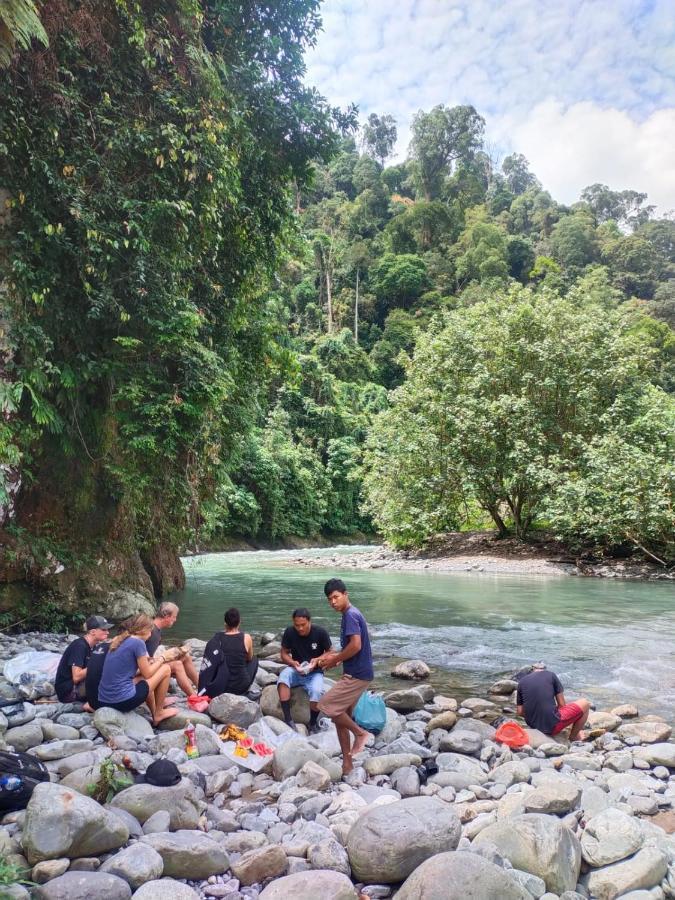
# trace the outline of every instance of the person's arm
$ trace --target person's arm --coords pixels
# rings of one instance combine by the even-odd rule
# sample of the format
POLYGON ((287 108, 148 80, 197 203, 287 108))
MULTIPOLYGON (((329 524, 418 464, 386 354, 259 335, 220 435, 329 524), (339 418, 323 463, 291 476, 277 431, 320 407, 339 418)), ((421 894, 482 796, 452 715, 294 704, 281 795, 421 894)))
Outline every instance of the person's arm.
POLYGON ((151 659, 147 654, 137 657, 137 663, 140 674, 146 680, 152 676, 166 661, 163 655, 160 655, 151 659))
POLYGON ((86 677, 87 670, 85 666, 84 668, 74 665, 71 668, 71 674, 72 680, 74 684, 78 684, 82 682, 86 677))
POLYGON ((77 643, 74 649, 74 658, 71 667, 71 677, 74 685, 81 683, 85 679, 87 670, 87 663, 90 652, 87 648, 77 643))
POLYGON ((564 693, 560 692, 555 695, 555 697, 556 703, 558 707, 562 707, 567 704, 566 703, 564 695, 564 693))
POLYGON ((524 706, 522 705, 517 705, 516 710, 518 716, 523 717, 524 717, 524 706))
POLYGON ((522 692, 519 686, 517 692, 516 701, 517 705, 516 709, 517 715, 524 718, 524 706, 522 692))
POLYGON ((282 646, 280 654, 281 659, 284 664, 298 671, 300 664, 295 661, 290 653, 286 648, 282 646))
POLYGON ((360 652, 362 645, 361 634, 353 634, 348 637, 348 642, 345 648, 339 652, 332 652, 324 654, 320 659, 319 665, 323 668, 332 668, 351 658, 360 652))
POLYGON ((244 643, 246 651, 247 657, 247 661, 251 661, 253 658, 253 643, 250 634, 246 633, 244 635, 244 643))

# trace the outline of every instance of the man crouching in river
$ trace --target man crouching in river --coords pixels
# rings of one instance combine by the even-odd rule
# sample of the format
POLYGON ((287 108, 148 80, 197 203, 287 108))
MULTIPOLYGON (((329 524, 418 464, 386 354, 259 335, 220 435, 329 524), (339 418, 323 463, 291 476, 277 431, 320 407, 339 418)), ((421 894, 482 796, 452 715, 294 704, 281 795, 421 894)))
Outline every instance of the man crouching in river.
POLYGON ((351 717, 353 709, 360 697, 368 687, 374 676, 372 658, 367 623, 359 610, 351 605, 345 584, 341 579, 333 578, 325 583, 324 592, 332 608, 342 616, 341 631, 341 652, 328 651, 317 659, 317 665, 326 670, 343 663, 343 674, 339 681, 319 700, 318 709, 335 723, 343 758, 343 775, 347 775, 353 770, 353 757, 364 749, 370 733, 359 726, 351 717), (352 733, 354 737, 353 747, 351 741, 352 733))

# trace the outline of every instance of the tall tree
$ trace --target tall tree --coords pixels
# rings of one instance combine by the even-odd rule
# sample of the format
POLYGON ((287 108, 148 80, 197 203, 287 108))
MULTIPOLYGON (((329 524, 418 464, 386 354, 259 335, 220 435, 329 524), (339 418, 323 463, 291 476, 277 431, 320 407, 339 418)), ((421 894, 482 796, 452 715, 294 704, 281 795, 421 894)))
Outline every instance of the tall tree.
POLYGON ((372 112, 362 129, 363 143, 365 150, 383 165, 391 155, 397 139, 397 132, 396 121, 393 116, 387 114, 380 116, 372 112))
POLYGON ((531 172, 529 168, 529 164, 525 156, 519 153, 513 153, 505 158, 502 164, 502 173, 511 192, 517 196, 522 194, 531 189, 540 189, 541 186, 537 179, 531 172))
POLYGON ((426 200, 436 199, 441 193, 445 180, 459 163, 469 163, 482 144, 485 122, 472 106, 447 107, 439 105, 427 113, 420 111, 415 115, 412 124, 412 138, 410 148, 411 164, 419 191, 426 200))

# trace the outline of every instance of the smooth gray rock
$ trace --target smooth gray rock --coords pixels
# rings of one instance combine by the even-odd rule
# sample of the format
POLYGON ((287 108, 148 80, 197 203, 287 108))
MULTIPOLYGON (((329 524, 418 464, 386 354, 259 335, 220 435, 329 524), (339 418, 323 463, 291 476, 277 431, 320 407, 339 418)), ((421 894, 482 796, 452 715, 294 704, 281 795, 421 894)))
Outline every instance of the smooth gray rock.
POLYGON ((191 880, 202 879, 225 872, 230 866, 229 856, 220 843, 202 832, 189 830, 180 830, 173 833, 143 835, 140 841, 154 849, 161 857, 164 863, 164 874, 169 877, 186 878, 191 880))
POLYGON ((675 770, 675 743, 667 742, 653 743, 650 746, 637 748, 633 752, 633 757, 646 761, 651 766, 664 766, 675 770))
POLYGON ((59 859, 45 860, 35 865, 32 870, 30 877, 32 881, 38 884, 43 884, 63 874, 68 870, 71 861, 67 858, 59 859))
POLYGON ((400 768, 410 766, 417 766, 421 765, 422 760, 420 756, 409 753, 401 753, 370 757, 362 764, 369 776, 389 774, 400 768))
POLYGON ((619 861, 633 854, 643 845, 643 832, 639 822, 632 816, 613 808, 608 808, 589 820, 581 837, 581 847, 583 859, 590 865, 596 867, 606 866, 619 861))
POLYGON ((592 896, 598 900, 611 900, 629 892, 653 887, 659 884, 668 872, 667 857, 655 847, 645 847, 629 858, 592 871, 581 880, 592 896))
POLYGON ((134 892, 133 896, 133 900, 199 900, 200 895, 195 890, 189 886, 171 878, 161 878, 163 879, 147 882, 134 892))
POLYGON ((56 723, 49 719, 40 719, 39 722, 40 723, 45 741, 58 740, 73 740, 80 738, 80 733, 78 728, 56 723))
POLYGON ((425 703, 430 701, 433 696, 433 688, 429 685, 420 685, 414 688, 410 688, 392 692, 386 695, 385 700, 385 705, 398 711, 409 712, 420 710, 424 707, 425 703))
POLYGON ((32 753, 39 759, 43 761, 59 760, 80 753, 93 750, 95 746, 91 740, 80 739, 76 740, 54 741, 34 747, 32 753))
POLYGON ((140 842, 136 842, 125 848, 104 862, 99 871, 115 875, 126 881, 133 890, 148 881, 158 879, 162 876, 164 867, 163 860, 159 853, 154 849, 140 842))
MULTIPOLYGON (((308 726, 310 721, 310 706, 308 694, 303 688, 292 688, 291 695, 291 715, 294 722, 308 726)), ((280 703, 276 684, 266 686, 262 692, 260 700, 260 710, 264 716, 270 716, 283 721, 283 714, 280 703)))
MULTIPOLYGON (((272 881, 259 895, 260 900, 358 900, 358 894, 349 878, 340 872, 316 870, 292 874, 272 881)), ((150 898, 141 898, 141 900, 150 900, 150 898)))
POLYGON ((172 830, 197 828, 200 814, 199 803, 201 792, 185 777, 179 784, 171 787, 159 787, 147 784, 137 784, 122 791, 113 798, 110 805, 126 810, 142 824, 152 815, 161 809, 169 812, 172 830))
POLYGON ((302 738, 298 737, 287 741, 277 748, 273 760, 272 766, 275 779, 282 780, 297 773, 308 761, 314 762, 326 770, 330 775, 332 780, 337 780, 341 775, 341 766, 302 738))
POLYGON ((305 788, 316 791, 325 791, 330 785, 331 781, 330 776, 325 769, 310 759, 302 767, 298 772, 296 777, 297 788, 305 788))
POLYGON ((564 814, 570 812, 578 807, 582 792, 581 787, 568 779, 561 778, 540 783, 533 791, 527 793, 524 798, 525 811, 529 813, 564 814))
POLYGON ((620 739, 625 741, 628 738, 637 738, 641 744, 651 744, 664 742, 668 741, 672 733, 672 728, 665 723, 661 722, 644 721, 640 722, 627 723, 620 726, 615 733, 620 739))
POLYGON ((452 806, 431 797, 413 797, 381 806, 373 807, 356 820, 349 832, 346 845, 352 870, 356 878, 367 883, 391 883, 403 880, 426 859, 439 853, 455 849, 461 835, 461 827, 458 815, 452 806))
POLYGON ((36 897, 42 900, 92 900, 92 898, 105 898, 105 900, 129 900, 132 894, 129 885, 123 880, 113 875, 97 872, 67 872, 36 889, 36 897))
POLYGON ((262 716, 260 705, 243 696, 225 693, 213 699, 209 705, 208 712, 212 718, 224 723, 232 723, 242 728, 246 728, 262 716))
POLYGON ((22 839, 23 851, 30 863, 34 864, 43 860, 65 857, 95 856, 122 846, 129 839, 129 830, 123 822, 93 800, 76 792, 52 783, 42 783, 37 785, 27 806, 22 839))
POLYGON ((488 779, 496 784, 504 784, 507 788, 516 783, 529 782, 531 774, 529 767, 523 761, 511 761, 498 766, 489 772, 488 779))
POLYGON ((538 814, 524 814, 501 820, 485 829, 475 838, 475 842, 492 841, 502 855, 508 859, 514 867, 531 873, 543 879, 548 890, 559 894, 566 890, 573 890, 577 884, 581 861, 581 849, 578 839, 556 817, 538 814))
MULTIPOLYGON (((198 751, 201 757, 215 755, 219 755, 222 746, 222 742, 216 733, 210 728, 198 723, 195 727, 195 734, 198 751)), ((165 756, 171 748, 183 750, 185 746, 185 737, 183 732, 178 730, 159 733, 149 745, 151 750, 165 756)))
POLYGON ((312 868, 322 870, 330 870, 341 872, 346 875, 350 875, 351 871, 347 852, 343 846, 335 840, 324 840, 310 847, 307 858, 312 868))
POLYGON ((43 731, 39 720, 34 719, 25 724, 7 730, 4 737, 5 741, 10 745, 18 752, 24 752, 41 744, 44 739, 43 731))
POLYGON ((418 796, 420 792, 420 778, 416 769, 412 766, 407 766, 396 770, 392 773, 391 778, 392 788, 399 793, 402 798, 409 797, 418 796))
POLYGON ((474 732, 466 730, 460 730, 460 726, 457 726, 446 736, 441 739, 439 747, 440 751, 446 751, 472 755, 479 753, 482 747, 483 739, 480 735, 474 732))
POLYGON ((451 772, 466 776, 470 779, 469 784, 482 784, 488 781, 489 776, 484 770, 480 763, 474 758, 455 753, 439 753, 436 759, 436 762, 439 769, 439 774, 446 772, 451 772))
POLYGON ((286 874, 288 864, 286 854, 280 846, 275 844, 269 844, 264 846, 246 851, 237 861, 232 863, 231 868, 233 875, 244 885, 248 886, 262 881, 270 877, 274 878, 286 874))
POLYGON ((417 867, 407 879, 396 895, 397 900, 461 900, 532 900, 532 895, 502 868, 474 853, 462 852, 444 852, 430 858, 417 867))
POLYGON ((167 832, 171 830, 171 817, 169 811, 164 809, 160 809, 149 817, 142 826, 142 833, 146 834, 167 832))
POLYGON ((423 660, 408 660, 398 664, 391 672, 392 677, 411 680, 422 680, 428 678, 432 672, 429 667, 423 660))
POLYGON ((151 724, 142 716, 135 712, 123 713, 108 707, 101 707, 94 713, 93 724, 106 739, 121 735, 126 735, 137 741, 153 737, 154 732, 151 724))
POLYGON ((388 706, 386 710, 387 719, 384 727, 377 736, 378 743, 389 744, 398 738, 404 731, 406 722, 405 718, 393 709, 388 706))

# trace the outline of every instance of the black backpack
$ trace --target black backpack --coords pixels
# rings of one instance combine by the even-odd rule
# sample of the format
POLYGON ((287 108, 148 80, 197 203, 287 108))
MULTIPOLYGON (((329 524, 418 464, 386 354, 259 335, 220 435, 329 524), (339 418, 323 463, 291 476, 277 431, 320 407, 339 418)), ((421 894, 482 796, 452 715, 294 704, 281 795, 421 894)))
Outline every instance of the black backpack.
POLYGON ((41 782, 46 782, 50 780, 50 774, 44 764, 35 757, 25 753, 6 751, 0 751, 0 813, 9 812, 24 809, 28 802, 36 785, 41 782))

